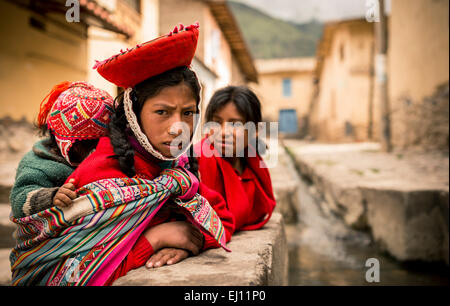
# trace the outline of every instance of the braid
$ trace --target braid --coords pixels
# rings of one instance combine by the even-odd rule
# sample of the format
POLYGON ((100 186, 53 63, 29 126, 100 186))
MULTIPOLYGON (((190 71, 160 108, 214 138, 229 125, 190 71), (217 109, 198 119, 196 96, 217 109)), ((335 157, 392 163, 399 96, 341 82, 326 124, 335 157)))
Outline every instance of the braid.
POLYGON ((113 113, 111 119, 109 126, 109 135, 112 146, 116 155, 111 157, 118 159, 120 168, 128 177, 132 177, 136 174, 134 164, 134 151, 131 145, 128 140, 128 136, 126 132, 127 122, 124 110, 123 101, 123 93, 116 98, 118 104, 113 113))
POLYGON ((198 179, 199 177, 199 172, 198 174, 199 168, 198 161, 196 157, 195 158, 193 152, 194 150, 193 145, 192 145, 189 150, 188 158, 189 162, 189 171, 194 174, 198 179))

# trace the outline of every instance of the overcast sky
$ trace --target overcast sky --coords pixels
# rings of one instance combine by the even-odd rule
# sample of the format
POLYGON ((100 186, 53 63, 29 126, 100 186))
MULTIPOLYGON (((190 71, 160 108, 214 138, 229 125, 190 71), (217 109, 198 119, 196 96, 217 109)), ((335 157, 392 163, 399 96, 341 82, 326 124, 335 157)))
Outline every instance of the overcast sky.
MULTIPOLYGON (((233 0, 248 4, 259 9, 272 16, 301 23, 309 21, 313 18, 315 18, 321 21, 327 21, 359 17, 364 17, 368 8, 366 5, 366 0, 233 0)), ((390 0, 386 0, 386 4, 388 13, 390 10, 390 0)))

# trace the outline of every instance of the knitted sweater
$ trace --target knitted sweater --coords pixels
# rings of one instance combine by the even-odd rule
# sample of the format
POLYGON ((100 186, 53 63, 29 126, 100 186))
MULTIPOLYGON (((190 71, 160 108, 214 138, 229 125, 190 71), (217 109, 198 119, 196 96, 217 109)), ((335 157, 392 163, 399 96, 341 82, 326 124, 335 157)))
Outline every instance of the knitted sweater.
POLYGON ((19 218, 33 214, 53 206, 52 200, 57 191, 64 183, 67 178, 74 170, 65 160, 63 157, 51 152, 49 145, 49 139, 47 138, 34 143, 32 150, 25 155, 19 164, 16 174, 15 182, 10 195, 10 201, 14 217, 19 218))

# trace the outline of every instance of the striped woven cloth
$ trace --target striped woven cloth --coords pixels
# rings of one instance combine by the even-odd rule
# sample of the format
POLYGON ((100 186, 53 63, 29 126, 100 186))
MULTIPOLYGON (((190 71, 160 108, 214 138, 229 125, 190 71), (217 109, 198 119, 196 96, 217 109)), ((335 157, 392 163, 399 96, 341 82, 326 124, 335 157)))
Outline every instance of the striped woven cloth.
POLYGON ((151 181, 137 178, 105 179, 89 184, 78 190, 79 196, 69 208, 52 207, 33 215, 22 218, 10 218, 17 226, 16 237, 17 243, 10 255, 13 285, 55 285, 62 286, 85 285, 103 285, 126 256, 138 238, 148 225, 153 217, 163 205, 174 206, 181 210, 193 224, 212 237, 227 251, 223 226, 218 216, 207 200, 197 193, 198 181, 184 169, 165 169, 159 177, 151 181))

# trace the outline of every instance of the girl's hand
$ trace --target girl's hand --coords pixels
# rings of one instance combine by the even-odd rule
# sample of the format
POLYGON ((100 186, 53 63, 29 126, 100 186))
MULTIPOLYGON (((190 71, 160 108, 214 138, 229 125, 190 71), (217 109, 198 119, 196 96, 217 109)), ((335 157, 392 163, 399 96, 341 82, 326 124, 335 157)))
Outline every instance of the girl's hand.
POLYGON ((195 256, 199 253, 203 245, 203 234, 193 224, 183 221, 173 221, 175 222, 170 222, 159 224, 146 230, 144 235, 151 245, 154 251, 165 248, 174 248, 183 249, 192 252, 195 256))
POLYGON ((149 260, 147 261, 146 266, 148 268, 157 268, 162 266, 166 264, 171 265, 179 262, 188 257, 189 254, 188 251, 182 249, 172 248, 163 248, 151 256, 149 260))
POLYGON ((63 207, 67 207, 71 205, 73 200, 77 197, 75 184, 74 186, 75 179, 70 179, 68 183, 60 187, 57 192, 53 198, 53 204, 58 207, 62 208, 63 207))

